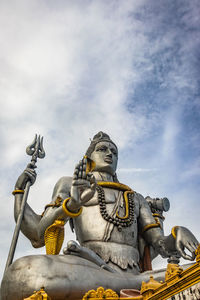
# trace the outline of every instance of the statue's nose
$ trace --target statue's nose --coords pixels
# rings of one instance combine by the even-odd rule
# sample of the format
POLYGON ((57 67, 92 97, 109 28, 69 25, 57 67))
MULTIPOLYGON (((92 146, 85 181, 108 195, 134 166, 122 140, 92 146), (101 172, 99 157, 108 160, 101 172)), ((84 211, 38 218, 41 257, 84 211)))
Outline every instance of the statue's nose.
POLYGON ((112 158, 112 153, 110 149, 107 149, 106 157, 107 156, 112 158))

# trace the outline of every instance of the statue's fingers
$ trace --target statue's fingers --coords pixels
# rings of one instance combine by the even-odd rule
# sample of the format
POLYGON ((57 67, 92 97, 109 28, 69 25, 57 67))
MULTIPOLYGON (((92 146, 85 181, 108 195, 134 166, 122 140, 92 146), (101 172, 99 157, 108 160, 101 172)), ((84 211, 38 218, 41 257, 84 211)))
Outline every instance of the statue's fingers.
POLYGON ((30 174, 34 176, 35 174, 36 176, 36 174, 35 170, 30 168, 26 168, 25 171, 26 174, 30 174))
POLYGON ((181 256, 182 257, 187 260, 191 260, 192 262, 193 258, 193 257, 186 254, 185 251, 182 250, 180 251, 179 252, 181 256))
POLYGON ((74 180, 78 179, 78 171, 76 172, 74 172, 73 179, 74 180))
POLYGON ((188 242, 188 245, 187 243, 186 248, 190 251, 192 255, 192 259, 196 258, 195 257, 195 250, 196 250, 194 245, 192 243, 188 242))
POLYGON ((85 158, 84 157, 82 161, 83 163, 83 171, 86 172, 87 163, 87 159, 85 158))
POLYGON ((73 177, 73 179, 77 179, 78 177, 79 169, 79 165, 78 163, 75 167, 73 177))
POLYGON ((24 172, 26 174, 31 182, 34 183, 34 182, 36 178, 36 173, 31 172, 27 170, 24 172))
POLYGON ((92 183, 96 183, 96 180, 94 175, 92 173, 91 175, 90 182, 92 183))
POLYGON ((90 171, 87 175, 87 180, 90 181, 91 184, 95 182, 96 182, 96 180, 94 176, 90 171))
POLYGON ((35 177, 36 176, 36 172, 32 169, 26 169, 24 173, 28 175, 29 176, 34 176, 35 177))
POLYGON ((82 176, 82 165, 80 165, 78 174, 78 178, 80 178, 81 180, 82 176))
POLYGON ((86 171, 83 170, 82 173, 82 178, 85 179, 87 178, 86 171))
POLYGON ((185 253, 185 252, 182 247, 180 243, 178 243, 177 248, 178 251, 183 258, 187 260, 193 260, 193 258, 185 253))
POLYGON ((78 171, 79 171, 79 169, 80 165, 78 164, 75 166, 74 173, 78 171))
POLYGON ((189 250, 192 252, 195 252, 196 248, 196 247, 195 243, 191 242, 188 243, 190 248, 189 250))
POLYGON ((94 193, 96 190, 96 182, 92 184, 91 185, 91 189, 94 193))

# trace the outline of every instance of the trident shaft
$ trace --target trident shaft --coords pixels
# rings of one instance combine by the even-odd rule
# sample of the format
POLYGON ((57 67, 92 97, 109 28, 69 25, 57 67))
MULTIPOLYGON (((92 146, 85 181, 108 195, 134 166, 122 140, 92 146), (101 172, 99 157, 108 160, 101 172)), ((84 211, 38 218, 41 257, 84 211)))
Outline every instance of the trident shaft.
MULTIPOLYGON (((24 214, 25 207, 27 200, 31 183, 32 182, 28 181, 25 188, 22 201, 19 215, 17 220, 15 229, 14 231, 12 240, 8 256, 4 273, 5 273, 10 264, 12 263, 16 247, 19 234, 22 221, 24 214)), ((36 167, 37 158, 41 159, 45 157, 45 152, 43 146, 43 137, 37 136, 37 133, 32 143, 26 148, 26 153, 31 156, 32 156, 31 161, 33 168, 36 167)))

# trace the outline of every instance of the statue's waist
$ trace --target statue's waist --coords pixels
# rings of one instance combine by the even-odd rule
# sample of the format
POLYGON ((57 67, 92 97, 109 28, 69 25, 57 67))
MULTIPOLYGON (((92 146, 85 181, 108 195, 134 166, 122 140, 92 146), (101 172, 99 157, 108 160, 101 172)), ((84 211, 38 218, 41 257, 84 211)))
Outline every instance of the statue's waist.
POLYGON ((128 268, 128 265, 130 268, 134 268, 134 267, 138 268, 139 257, 139 253, 137 249, 131 246, 123 244, 120 244, 112 242, 91 241, 86 242, 82 243, 82 246, 84 246, 92 250, 100 256, 104 261, 108 263, 110 259, 110 261, 117 265, 124 270, 128 268))
POLYGON ((75 231, 79 242, 82 243, 86 241, 106 241, 122 244, 124 244, 136 247, 137 243, 138 232, 137 225, 137 220, 132 224, 128 227, 122 228, 122 230, 118 232, 117 226, 104 220, 100 213, 99 206, 93 206, 91 207, 83 208, 82 214, 74 220, 75 231))

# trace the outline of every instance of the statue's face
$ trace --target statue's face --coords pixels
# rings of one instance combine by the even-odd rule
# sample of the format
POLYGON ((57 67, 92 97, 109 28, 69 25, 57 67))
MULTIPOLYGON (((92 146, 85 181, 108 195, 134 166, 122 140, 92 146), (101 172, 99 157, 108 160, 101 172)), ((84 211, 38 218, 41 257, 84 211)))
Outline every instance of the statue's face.
POLYGON ((116 171, 118 158, 118 152, 116 146, 110 142, 103 141, 96 144, 95 148, 90 157, 95 163, 96 165, 94 171, 105 172, 110 173, 108 174, 114 175, 116 171))

